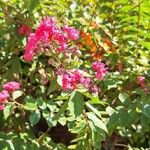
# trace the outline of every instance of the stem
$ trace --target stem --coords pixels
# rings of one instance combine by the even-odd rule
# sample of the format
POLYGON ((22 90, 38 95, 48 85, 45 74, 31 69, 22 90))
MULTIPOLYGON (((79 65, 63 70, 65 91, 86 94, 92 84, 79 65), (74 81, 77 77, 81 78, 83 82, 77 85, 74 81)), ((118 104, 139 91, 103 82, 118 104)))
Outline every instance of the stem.
POLYGON ((115 144, 115 146, 120 147, 124 147, 128 148, 128 146, 124 144, 115 144))
POLYGON ((44 133, 40 136, 39 137, 37 140, 38 143, 41 143, 45 135, 50 131, 51 127, 49 127, 45 133, 44 133))
POLYGON ((26 109, 24 105, 21 104, 14 100, 14 99, 11 98, 9 99, 20 107, 24 109, 26 109))

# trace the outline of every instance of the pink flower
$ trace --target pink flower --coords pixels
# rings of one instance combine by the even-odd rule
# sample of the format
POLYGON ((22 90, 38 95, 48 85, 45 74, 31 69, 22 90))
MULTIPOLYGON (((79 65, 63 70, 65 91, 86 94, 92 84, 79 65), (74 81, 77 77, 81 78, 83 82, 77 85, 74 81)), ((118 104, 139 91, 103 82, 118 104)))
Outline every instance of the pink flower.
POLYGON ((62 89, 65 90, 72 90, 76 88, 76 81, 73 75, 65 74, 64 74, 62 78, 62 89))
POLYGON ((96 77, 97 79, 102 80, 107 73, 107 69, 105 65, 106 64, 104 64, 101 62, 96 61, 98 62, 94 62, 92 66, 93 70, 96 71, 96 77))
MULTIPOLYGON (((24 56, 23 56, 26 61, 31 61, 36 53, 37 53, 38 47, 39 45, 45 47, 43 46, 50 45, 53 47, 51 48, 55 48, 56 45, 56 50, 60 52, 64 52, 67 48, 69 40, 69 39, 73 40, 77 40, 79 37, 79 31, 71 27, 65 26, 63 31, 61 28, 62 27, 58 27, 54 18, 52 18, 46 17, 46 18, 42 20, 40 24, 37 28, 35 32, 30 34, 27 42, 25 48, 25 52, 24 56), (63 32, 65 31, 66 33, 63 32)), ((24 27, 23 29, 20 29, 19 33, 21 33, 24 31, 24 27)))
POLYGON ((9 91, 4 90, 0 92, 0 103, 5 103, 9 97, 10 96, 8 92, 9 91))
POLYGON ((32 28, 29 26, 24 24, 24 25, 21 26, 18 30, 19 35, 24 35, 29 36, 32 32, 32 28))
POLYGON ((65 25, 64 28, 64 30, 67 34, 70 39, 74 41, 79 39, 79 31, 72 27, 69 27, 65 25))
POLYGON ((81 70, 77 69, 76 68, 73 72, 75 79, 77 82, 80 82, 81 77, 82 79, 82 74, 81 70))
POLYGON ((67 38, 66 38, 65 34, 64 34, 60 31, 59 30, 55 30, 54 37, 54 39, 58 41, 59 44, 67 42, 67 38))
POLYGON ((43 19, 43 22, 42 20, 39 26, 38 26, 35 32, 35 34, 38 38, 38 39, 42 41, 47 42, 49 41, 49 37, 51 40, 50 36, 51 38, 54 34, 55 30, 57 30, 55 23, 55 22, 54 18, 50 18, 46 17, 47 18, 43 19))
POLYGON ((8 92, 12 92, 16 90, 19 90, 20 88, 20 83, 12 81, 10 82, 9 82, 3 85, 3 89, 7 90, 8 92))
POLYGON ((26 61, 30 61, 32 60, 34 55, 35 55, 37 47, 39 42, 43 41, 44 42, 49 42, 49 38, 53 35, 54 30, 55 26, 54 28, 54 23, 52 18, 47 18, 43 20, 40 24, 35 32, 35 33, 30 34, 30 37, 29 35, 28 40, 25 47, 25 51, 24 58, 26 61))
POLYGON ((84 86, 85 88, 89 88, 90 87, 91 79, 89 78, 82 77, 80 80, 80 81, 84 86))
POLYGON ((4 109, 6 107, 2 104, 0 104, 0 111, 4 109))
POLYGON ((137 79, 141 87, 144 88, 146 84, 145 79, 145 77, 143 76, 138 76, 137 79))
POLYGON ((67 71, 62 76, 62 89, 65 90, 73 90, 77 88, 79 84, 83 85, 84 87, 88 89, 90 87, 91 79, 86 77, 84 77, 83 72, 84 71, 77 69, 73 69, 75 70, 67 71))
POLYGON ((65 90, 72 90, 77 88, 77 86, 80 82, 80 80, 82 76, 80 70, 74 69, 76 70, 67 71, 67 72, 63 74, 62 79, 62 89, 65 90))
POLYGON ((62 43, 58 46, 57 50, 60 52, 66 51, 64 50, 67 48, 67 44, 66 43, 62 43))
POLYGON ((31 35, 30 33, 30 37, 29 35, 27 43, 25 47, 25 52, 24 56, 23 56, 25 60, 29 62, 30 61, 32 60, 34 55, 35 55, 35 49, 37 48, 38 40, 38 39, 34 33, 32 33, 31 35))

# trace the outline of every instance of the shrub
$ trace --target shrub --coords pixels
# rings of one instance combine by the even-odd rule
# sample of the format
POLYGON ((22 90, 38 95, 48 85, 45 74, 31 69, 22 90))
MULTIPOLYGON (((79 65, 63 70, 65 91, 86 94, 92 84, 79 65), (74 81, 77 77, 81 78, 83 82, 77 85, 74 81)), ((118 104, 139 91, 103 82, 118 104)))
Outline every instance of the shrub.
POLYGON ((0 144, 0 149, 75 149, 79 150, 102 149, 132 149, 136 148, 143 149, 150 147, 149 135, 150 127, 150 84, 149 51, 150 47, 149 42, 149 10, 150 2, 145 0, 141 1, 115 0, 111 1, 104 0, 100 2, 96 0, 65 1, 61 0, 47 1, 29 0, 28 3, 19 0, 15 1, 12 0, 7 2, 3 1, 0 2, 0 22, 1 26, 0 37, 1 48, 0 55, 1 88, 0 95, 0 117, 1 121, 0 144))

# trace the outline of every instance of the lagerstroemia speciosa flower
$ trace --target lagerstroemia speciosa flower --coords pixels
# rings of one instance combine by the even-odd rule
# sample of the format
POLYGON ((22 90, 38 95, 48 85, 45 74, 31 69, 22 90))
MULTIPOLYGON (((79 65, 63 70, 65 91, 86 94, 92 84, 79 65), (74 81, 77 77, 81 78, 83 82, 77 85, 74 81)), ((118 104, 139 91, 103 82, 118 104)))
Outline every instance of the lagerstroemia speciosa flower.
POLYGON ((5 103, 9 97, 10 96, 8 91, 4 90, 0 92, 0 103, 5 103))
POLYGON ((65 91, 70 90, 74 90, 78 88, 80 86, 84 87, 85 88, 91 93, 97 95, 100 90, 99 89, 95 84, 94 82, 93 84, 91 77, 88 77, 84 75, 85 72, 79 69, 74 69, 72 70, 66 71, 62 73, 62 85, 61 85, 63 90, 65 91))
MULTIPOLYGON (((50 50, 55 53, 56 51, 56 54, 60 53, 64 53, 64 56, 67 57, 71 58, 70 56, 76 55, 78 51, 78 47, 75 45, 71 45, 75 41, 79 39, 79 31, 72 27, 65 25, 61 27, 59 26, 54 18, 51 18, 47 17, 41 21, 39 25, 36 29, 35 32, 30 34, 27 41, 25 48, 25 50, 24 59, 27 61, 31 61, 36 53, 41 53, 46 52, 50 50), (42 49, 46 49, 47 50, 44 50, 42 49)), ((58 70, 56 74, 61 77, 61 85, 63 90, 73 90, 79 88, 77 87, 86 88, 89 92, 94 93, 98 93, 99 89, 96 85, 92 80, 92 77, 86 76, 83 71, 79 69, 65 70, 65 67, 64 70, 58 70)), ((107 73, 107 70, 106 65, 100 62, 94 62, 92 66, 93 69, 96 73, 96 77, 100 80, 102 80, 107 73)), ((65 64, 60 64, 63 65, 65 64)))
POLYGON ((71 40, 77 40, 79 37, 79 31, 78 31, 72 27, 64 26, 64 29, 60 29, 62 28, 56 25, 56 20, 53 18, 48 18, 48 17, 44 19, 37 28, 34 33, 30 34, 27 41, 25 48, 25 51, 24 58, 26 61, 30 61, 32 60, 34 55, 36 54, 39 42, 40 43, 45 44, 51 46, 55 45, 56 51, 61 52, 65 51, 68 45, 68 42, 71 40))
POLYGON ((10 82, 9 82, 3 85, 3 89, 7 90, 8 92, 12 92, 20 89, 20 83, 12 81, 10 82))
POLYGON ((10 96, 8 91, 4 90, 0 92, 0 110, 3 110, 5 106, 5 104, 7 101, 7 100, 10 96))
POLYGON ((10 98, 10 93, 14 92, 15 91, 20 89, 20 83, 13 81, 9 82, 8 82, 2 86, 3 88, 3 89, 0 93, 0 110, 3 110, 5 108, 5 104, 7 103, 9 96, 10 98))
POLYGON ((62 74, 62 89, 65 90, 73 90, 77 88, 79 84, 84 86, 85 88, 89 88, 89 87, 91 80, 89 77, 85 77, 83 74, 83 71, 78 69, 73 69, 75 70, 67 71, 66 72, 62 74))
POLYGON ((74 27, 69 27, 65 25, 64 28, 64 30, 67 34, 70 39, 74 41, 79 39, 79 31, 73 28, 74 27))

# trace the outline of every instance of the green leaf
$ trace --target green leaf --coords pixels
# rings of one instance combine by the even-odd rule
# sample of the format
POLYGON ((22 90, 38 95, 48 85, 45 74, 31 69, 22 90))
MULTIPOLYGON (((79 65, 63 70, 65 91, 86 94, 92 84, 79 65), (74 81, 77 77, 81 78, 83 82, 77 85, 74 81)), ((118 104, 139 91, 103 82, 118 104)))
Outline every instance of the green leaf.
POLYGON ((41 113, 37 110, 35 111, 34 111, 30 114, 29 119, 30 123, 34 125, 38 123, 41 117, 41 113))
POLYGON ((31 13, 36 7, 38 7, 39 4, 40 6, 40 1, 38 0, 31 0, 30 2, 30 6, 29 9, 31 13))
POLYGON ((100 113, 95 107, 90 104, 90 103, 87 102, 85 103, 88 108, 100 118, 101 118, 101 114, 100 113))
POLYGON ((124 93, 120 93, 118 96, 119 100, 123 103, 128 99, 129 99, 129 98, 128 94, 124 93))
POLYGON ((97 95, 96 97, 91 94, 87 93, 84 93, 85 96, 90 99, 89 103, 92 104, 97 104, 106 105, 107 103, 99 99, 99 97, 97 95))
POLYGON ((95 126, 105 131, 106 132, 108 132, 106 125, 101 121, 103 120, 101 120, 97 117, 96 117, 94 113, 89 112, 85 113, 87 114, 88 118, 92 121, 95 126))
POLYGON ((113 132, 116 128, 118 124, 118 119, 119 117, 117 113, 113 113, 110 117, 109 120, 108 124, 107 124, 109 132, 113 132))
POLYGON ((15 150, 14 146, 11 140, 0 140, 0 146, 1 150, 15 150))
POLYGON ((53 120, 58 120, 67 108, 68 106, 68 101, 66 101, 59 110, 58 113, 54 116, 53 120))
POLYGON ((17 73, 17 74, 21 72, 21 66, 20 61, 18 57, 14 57, 11 61, 11 68, 13 73, 17 73))
POLYGON ((109 90, 113 88, 117 88, 117 81, 116 81, 113 79, 109 79, 104 82, 104 83, 107 87, 108 91, 109 90))
POLYGON ((49 116, 45 118, 47 123, 49 127, 52 126, 50 127, 56 126, 57 122, 57 120, 52 120, 54 119, 50 116, 49 116))
POLYGON ((147 116, 142 113, 140 117, 141 123, 145 128, 149 129, 150 125, 150 120, 147 116))
POLYGON ((50 86, 48 89, 48 95, 53 92, 59 88, 59 86, 56 80, 57 79, 55 79, 51 81, 50 86))
POLYGON ((3 112, 5 120, 6 119, 12 114, 15 104, 12 102, 11 102, 7 103, 7 105, 5 107, 4 111, 3 112))
POLYGON ((150 49, 150 42, 142 41, 140 41, 140 44, 145 47, 145 48, 150 49))
POLYGON ((46 103, 42 98, 38 98, 37 100, 37 104, 39 108, 44 109, 42 110, 46 109, 47 105, 46 107, 46 103))
POLYGON ((119 120, 120 126, 125 127, 130 126, 132 121, 131 122, 132 117, 131 119, 130 116, 128 112, 125 108, 123 108, 119 110, 119 120))
POLYGON ((68 110, 69 110, 72 116, 76 117, 80 116, 83 111, 84 105, 84 101, 83 97, 81 93, 77 91, 74 91, 74 93, 73 91, 69 100, 68 106, 68 110))
POLYGON ((15 91, 12 93, 12 97, 14 100, 20 97, 21 95, 22 97, 23 91, 17 90, 19 91, 15 91))
POLYGON ((142 109, 142 113, 149 118, 150 118, 150 105, 149 104, 145 104, 142 109))
POLYGON ((57 106, 55 102, 51 100, 47 102, 47 106, 51 112, 53 112, 57 110, 57 106))
POLYGON ((115 114, 115 111, 112 107, 108 106, 106 108, 106 112, 110 117, 114 112, 115 114))
POLYGON ((37 101, 31 97, 26 97, 25 100, 25 109, 30 110, 36 110, 37 108, 37 101))
POLYGON ((63 116, 64 117, 60 117, 58 121, 63 127, 66 123, 67 121, 67 118, 63 116))

